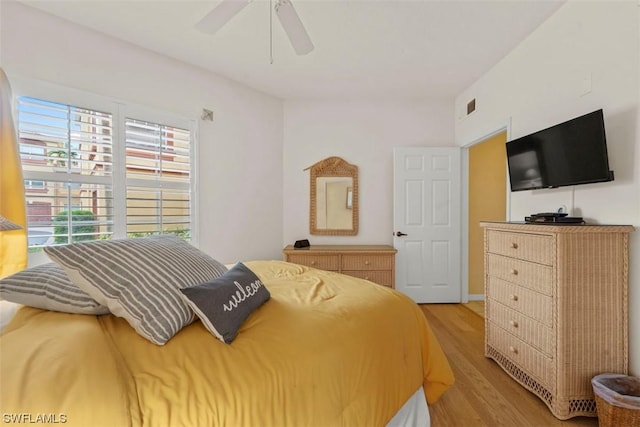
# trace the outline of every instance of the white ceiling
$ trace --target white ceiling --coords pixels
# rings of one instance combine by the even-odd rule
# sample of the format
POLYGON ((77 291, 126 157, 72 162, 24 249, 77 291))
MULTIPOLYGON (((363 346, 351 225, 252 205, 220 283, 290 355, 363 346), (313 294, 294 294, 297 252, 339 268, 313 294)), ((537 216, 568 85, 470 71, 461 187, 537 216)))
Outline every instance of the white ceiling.
POLYGON ((437 1, 429 0, 341 0, 292 0, 314 43, 316 50, 305 56, 296 56, 275 14, 273 14, 273 64, 270 59, 269 1, 254 0, 213 36, 196 31, 194 25, 216 5, 220 0, 53 0, 21 0, 23 3, 139 46, 209 70, 283 99, 302 98, 337 98, 342 99, 403 98, 452 99, 494 65, 561 6, 564 0, 437 1))

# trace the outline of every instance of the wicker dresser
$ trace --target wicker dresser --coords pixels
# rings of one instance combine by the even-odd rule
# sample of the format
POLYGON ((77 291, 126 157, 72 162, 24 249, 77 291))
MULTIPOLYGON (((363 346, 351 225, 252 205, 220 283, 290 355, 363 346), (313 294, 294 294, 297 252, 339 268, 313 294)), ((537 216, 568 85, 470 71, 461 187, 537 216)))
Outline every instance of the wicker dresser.
POLYGON ((334 271, 372 281, 378 284, 394 288, 395 282, 395 255, 397 251, 393 247, 385 245, 313 245, 308 248, 296 249, 290 245, 283 249, 283 257, 285 261, 325 270, 334 271))
POLYGON ((596 416, 596 408, 590 379, 603 372, 628 373, 628 321, 627 304, 628 268, 628 236, 634 229, 630 226, 566 226, 484 222, 485 238, 485 355, 494 360, 517 381, 542 399, 558 419, 566 419, 576 416, 596 416))

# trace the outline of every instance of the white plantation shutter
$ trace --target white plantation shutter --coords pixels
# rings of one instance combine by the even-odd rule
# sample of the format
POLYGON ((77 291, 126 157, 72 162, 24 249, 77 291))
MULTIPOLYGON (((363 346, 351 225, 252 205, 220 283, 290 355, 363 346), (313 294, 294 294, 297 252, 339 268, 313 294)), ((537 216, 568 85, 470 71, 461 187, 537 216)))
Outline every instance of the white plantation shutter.
POLYGON ((98 110, 23 96, 18 98, 18 129, 20 140, 20 153, 24 174, 27 205, 29 247, 32 252, 43 246, 69 243, 74 241, 131 237, 172 233, 190 241, 192 230, 191 196, 193 177, 191 159, 193 144, 192 132, 184 128, 193 126, 192 122, 169 114, 107 101, 101 98, 85 96, 89 103, 99 105, 98 110), (143 115, 147 121, 125 116, 143 115), (183 127, 168 126, 164 121, 176 123, 183 127))
POLYGON ((20 151, 25 181, 29 246, 34 247, 110 237, 112 233, 113 215, 112 165, 113 114, 21 96, 18 100, 18 130, 20 142, 20 151))
POLYGON ((190 192, 191 170, 190 154, 191 146, 191 134, 188 130, 145 121, 127 118, 125 130, 126 147, 127 221, 127 234, 135 236, 157 234, 176 234, 188 239, 191 232, 190 192))
POLYGON ((22 157, 24 170, 32 172, 62 172, 77 173, 87 176, 110 176, 112 172, 112 114, 24 97, 20 97, 18 101, 20 149, 22 157))

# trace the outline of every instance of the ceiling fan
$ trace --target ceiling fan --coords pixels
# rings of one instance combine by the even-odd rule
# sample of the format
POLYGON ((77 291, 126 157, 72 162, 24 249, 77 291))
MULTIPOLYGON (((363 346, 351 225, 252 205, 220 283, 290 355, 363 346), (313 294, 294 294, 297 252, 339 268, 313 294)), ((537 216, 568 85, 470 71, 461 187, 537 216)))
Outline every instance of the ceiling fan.
MULTIPOLYGON (((292 3, 288 0, 276 0, 274 7, 275 12, 295 51, 299 55, 305 55, 313 50, 314 46, 292 3)), ((222 0, 214 9, 205 16, 195 25, 196 29, 208 34, 214 34, 219 30, 230 20, 253 0, 222 0)))

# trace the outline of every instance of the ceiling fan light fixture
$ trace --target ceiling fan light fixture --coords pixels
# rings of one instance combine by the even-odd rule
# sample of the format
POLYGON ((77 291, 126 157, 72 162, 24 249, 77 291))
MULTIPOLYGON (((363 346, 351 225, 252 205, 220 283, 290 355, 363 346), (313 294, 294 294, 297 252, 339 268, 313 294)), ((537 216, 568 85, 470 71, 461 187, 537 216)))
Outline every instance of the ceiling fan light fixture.
POLYGON ((313 50, 314 46, 304 26, 291 2, 288 0, 278 0, 274 8, 282 26, 284 29, 295 51, 299 55, 303 55, 307 54, 313 50))
POLYGON ((253 0, 224 0, 195 25, 195 28, 202 32, 209 34, 214 34, 218 31, 237 14, 253 0))

